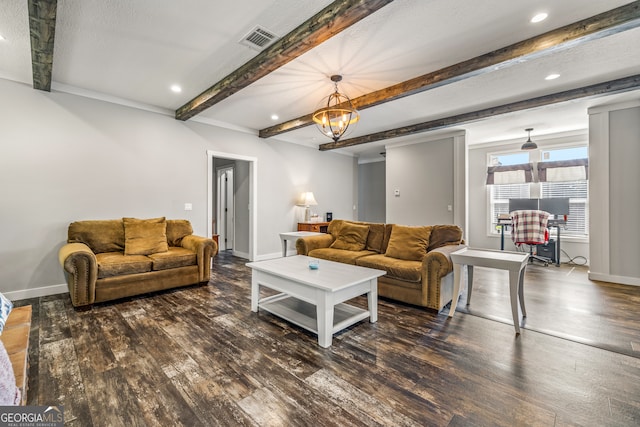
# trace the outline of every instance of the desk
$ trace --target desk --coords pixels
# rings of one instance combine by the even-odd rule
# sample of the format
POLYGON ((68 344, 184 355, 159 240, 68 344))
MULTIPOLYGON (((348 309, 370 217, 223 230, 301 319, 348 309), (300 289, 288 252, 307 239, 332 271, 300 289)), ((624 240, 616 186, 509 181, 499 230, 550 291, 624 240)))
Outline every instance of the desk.
POLYGON ((287 248, 287 240, 296 240, 301 237, 326 234, 325 233, 305 231, 299 231, 297 232, 283 232, 279 234, 281 239, 282 247, 282 256, 286 258, 287 248))
MULTIPOLYGON (((561 233, 560 228, 566 224, 566 220, 556 219, 549 219, 547 227, 550 228, 555 227, 557 231, 555 250, 555 257, 556 263, 554 264, 558 267, 560 266, 560 262, 561 250, 560 245, 561 233)), ((504 228, 512 225, 512 222, 499 221, 495 226, 500 227, 501 231, 501 241, 500 250, 504 250, 504 228)))
POLYGON ((529 257, 528 253, 513 252, 484 249, 465 248, 451 253, 451 258, 454 264, 454 282, 453 297, 449 314, 449 317, 453 317, 457 304, 464 275, 461 267, 466 267, 468 275, 467 282, 468 291, 467 296, 467 305, 469 305, 471 300, 473 277, 473 266, 478 266, 508 270, 509 274, 510 297, 513 320, 516 334, 520 334, 520 310, 523 318, 527 316, 524 302, 523 287, 523 283, 525 268, 528 262, 529 257))

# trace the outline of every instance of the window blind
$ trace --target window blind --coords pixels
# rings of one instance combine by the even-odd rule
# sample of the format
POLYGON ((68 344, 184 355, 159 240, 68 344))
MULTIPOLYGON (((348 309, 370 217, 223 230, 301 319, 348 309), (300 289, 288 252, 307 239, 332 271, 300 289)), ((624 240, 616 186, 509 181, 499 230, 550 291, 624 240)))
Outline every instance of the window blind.
POLYGON ((492 166, 488 167, 486 184, 489 185, 512 184, 529 183, 533 181, 533 163, 520 164, 503 166, 492 166))

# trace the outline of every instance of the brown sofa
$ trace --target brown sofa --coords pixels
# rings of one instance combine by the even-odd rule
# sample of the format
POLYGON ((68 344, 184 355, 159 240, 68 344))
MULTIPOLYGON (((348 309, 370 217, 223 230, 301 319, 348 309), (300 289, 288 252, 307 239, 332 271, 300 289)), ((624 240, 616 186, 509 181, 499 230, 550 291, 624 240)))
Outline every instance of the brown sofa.
POLYGON ((167 220, 163 217, 144 220, 129 218, 114 220, 96 220, 72 222, 68 229, 68 242, 59 251, 59 260, 64 270, 72 302, 75 307, 91 307, 92 304, 161 290, 210 281, 211 258, 217 253, 217 244, 211 239, 195 236, 190 222, 186 220, 167 220))
POLYGON ((299 238, 296 242, 297 254, 384 270, 388 273, 378 279, 378 292, 380 296, 441 311, 443 307, 453 299, 453 265, 449 254, 466 246, 462 238, 462 230, 456 225, 439 225, 419 227, 340 220, 333 220, 328 226, 328 234, 299 238))

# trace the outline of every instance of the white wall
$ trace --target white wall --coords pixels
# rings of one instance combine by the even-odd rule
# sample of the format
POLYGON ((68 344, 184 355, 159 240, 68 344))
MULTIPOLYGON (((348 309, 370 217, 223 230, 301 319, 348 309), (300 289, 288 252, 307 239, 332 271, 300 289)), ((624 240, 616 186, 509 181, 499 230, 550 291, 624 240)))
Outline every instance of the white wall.
POLYGON ((68 94, 37 91, 26 85, 0 79, 0 198, 2 205, 0 212, 0 292, 11 292, 14 299, 51 293, 52 289, 38 289, 65 283, 57 258, 58 250, 66 240, 68 223, 76 220, 120 218, 124 216, 182 218, 191 220, 196 234, 207 235, 207 149, 258 158, 257 251, 259 257, 278 256, 281 251, 278 231, 295 230, 296 214, 295 200, 302 191, 314 191, 320 212, 331 210, 336 218, 353 218, 354 192, 354 159, 334 152, 322 152, 309 148, 191 121, 181 122, 168 115, 159 114, 68 94), (184 202, 193 203, 193 211, 184 211, 184 202))
MULTIPOLYGON (((488 153, 519 151, 524 139, 509 141, 501 141, 497 143, 468 145, 468 163, 469 225, 468 242, 470 246, 482 248, 500 249, 500 237, 496 235, 490 235, 488 229, 488 202, 486 181, 487 167, 487 157, 488 153)), ((586 130, 558 135, 550 135, 533 139, 540 148, 550 148, 578 142, 584 142, 586 138, 586 130)), ((561 231, 561 249, 580 264, 587 261, 589 254, 589 245, 587 239, 578 240, 564 237, 561 231)), ((505 250, 517 250, 509 236, 505 236, 505 250)), ((567 255, 563 255, 560 260, 564 262, 568 261, 567 255)))
POLYGON ((589 110, 590 141, 590 163, 589 167, 590 181, 590 201, 591 259, 589 275, 591 279, 627 284, 640 285, 640 223, 637 216, 640 211, 640 192, 637 187, 640 180, 640 169, 637 164, 640 159, 640 101, 596 107, 589 110))

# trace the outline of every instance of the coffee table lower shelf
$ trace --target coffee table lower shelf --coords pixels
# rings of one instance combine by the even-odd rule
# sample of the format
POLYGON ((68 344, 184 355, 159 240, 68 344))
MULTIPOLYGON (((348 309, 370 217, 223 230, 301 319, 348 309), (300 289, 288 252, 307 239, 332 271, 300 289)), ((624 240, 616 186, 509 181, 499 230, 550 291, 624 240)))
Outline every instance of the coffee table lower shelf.
MULTIPOLYGON (((259 308, 290 322, 311 332, 318 334, 317 310, 315 305, 301 300, 284 293, 280 293, 260 300, 258 304, 259 308)), ((341 303, 334 306, 333 327, 332 334, 340 331, 360 321, 370 317, 370 312, 366 310, 344 303, 341 303)))

